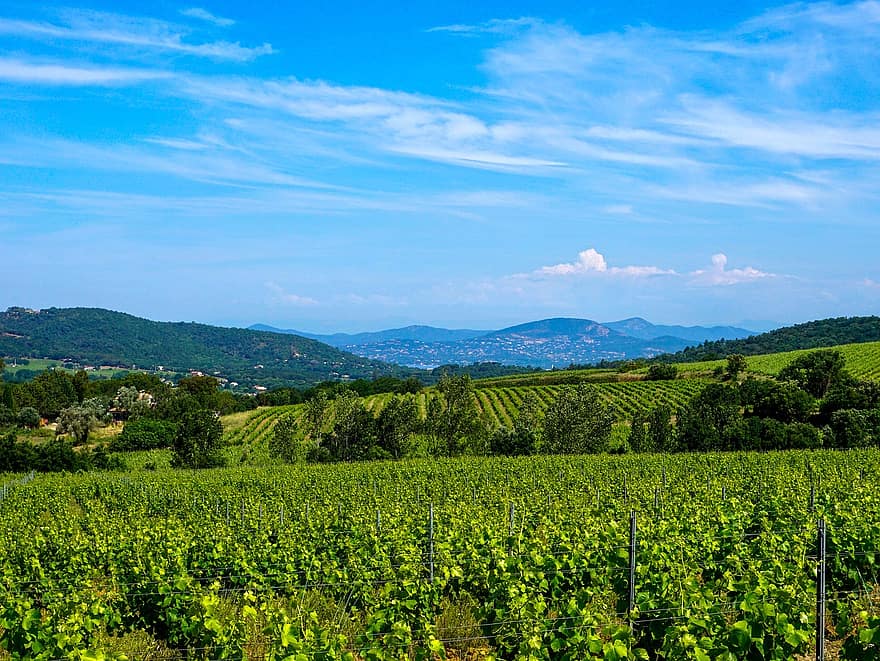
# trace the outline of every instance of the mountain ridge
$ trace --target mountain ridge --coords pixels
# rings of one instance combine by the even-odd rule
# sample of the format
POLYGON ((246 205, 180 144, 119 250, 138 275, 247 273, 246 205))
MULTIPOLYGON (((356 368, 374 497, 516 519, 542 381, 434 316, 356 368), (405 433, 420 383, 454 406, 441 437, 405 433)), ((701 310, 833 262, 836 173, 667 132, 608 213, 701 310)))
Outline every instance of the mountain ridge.
MULTIPOLYGON (((416 325, 370 333, 321 335, 307 335, 364 357, 428 370, 446 364, 470 364, 474 362, 498 362, 502 364, 543 368, 561 367, 571 364, 654 356, 667 352, 675 352, 701 341, 727 336, 748 337, 754 332, 730 326, 699 327, 655 325, 640 317, 605 323, 574 317, 551 317, 488 331, 458 330, 416 325), (631 329, 631 334, 623 332, 617 328, 631 329), (686 337, 676 336, 674 332, 680 332, 686 337)), ((271 328, 262 325, 250 327, 271 328)))

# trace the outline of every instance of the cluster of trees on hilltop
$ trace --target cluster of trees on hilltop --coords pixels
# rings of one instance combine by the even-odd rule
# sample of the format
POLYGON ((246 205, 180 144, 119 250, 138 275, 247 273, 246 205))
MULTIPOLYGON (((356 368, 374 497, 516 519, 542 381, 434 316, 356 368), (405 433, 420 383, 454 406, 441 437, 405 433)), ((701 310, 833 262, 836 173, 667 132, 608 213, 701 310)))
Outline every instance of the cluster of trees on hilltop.
POLYGON ((709 341, 693 347, 689 347, 677 353, 660 356, 653 360, 667 362, 692 362, 722 359, 731 354, 755 355, 834 346, 844 344, 880 341, 880 317, 873 316, 863 317, 842 317, 809 322, 779 329, 742 339, 709 341))
POLYGON ((739 354, 728 357, 729 382, 710 384, 679 411, 674 412, 662 407, 638 414, 632 421, 629 442, 631 449, 641 451, 770 450, 822 447, 849 448, 880 445, 880 383, 856 380, 847 373, 843 356, 833 349, 804 354, 784 368, 775 379, 750 377, 742 381, 737 378, 746 361, 739 354), (670 421, 674 413, 677 421, 673 433, 671 425, 655 425, 656 420, 670 421))

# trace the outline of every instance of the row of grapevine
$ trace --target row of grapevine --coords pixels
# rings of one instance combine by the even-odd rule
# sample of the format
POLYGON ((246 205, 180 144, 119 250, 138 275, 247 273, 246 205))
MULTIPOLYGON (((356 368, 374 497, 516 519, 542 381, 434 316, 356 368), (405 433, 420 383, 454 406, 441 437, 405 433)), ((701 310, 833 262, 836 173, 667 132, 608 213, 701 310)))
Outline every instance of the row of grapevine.
POLYGON ((827 521, 827 635, 839 638, 840 659, 870 659, 872 628, 877 626, 880 544, 880 450, 861 451, 472 459, 118 474, 41 475, 11 488, 0 506, 0 645, 12 659, 184 658, 343 659, 465 658, 532 659, 804 659, 813 651, 816 622, 816 521, 827 521), (638 522, 638 544, 630 546, 630 512, 638 522))

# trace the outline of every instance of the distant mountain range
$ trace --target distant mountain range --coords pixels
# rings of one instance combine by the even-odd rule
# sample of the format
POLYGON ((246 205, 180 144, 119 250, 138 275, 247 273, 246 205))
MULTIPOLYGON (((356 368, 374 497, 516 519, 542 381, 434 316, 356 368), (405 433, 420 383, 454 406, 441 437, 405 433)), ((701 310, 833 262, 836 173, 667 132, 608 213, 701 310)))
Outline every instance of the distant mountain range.
POLYGON ((414 326, 367 333, 322 335, 255 324, 250 329, 306 336, 366 358, 427 369, 446 364, 470 364, 476 362, 496 362, 507 365, 530 366, 542 368, 563 367, 570 364, 655 356, 659 354, 679 351, 689 346, 710 340, 745 338, 755 334, 750 330, 728 326, 694 327, 656 325, 637 317, 614 322, 600 323, 586 319, 557 318, 541 320, 493 331, 462 329, 453 330, 428 326, 414 326))

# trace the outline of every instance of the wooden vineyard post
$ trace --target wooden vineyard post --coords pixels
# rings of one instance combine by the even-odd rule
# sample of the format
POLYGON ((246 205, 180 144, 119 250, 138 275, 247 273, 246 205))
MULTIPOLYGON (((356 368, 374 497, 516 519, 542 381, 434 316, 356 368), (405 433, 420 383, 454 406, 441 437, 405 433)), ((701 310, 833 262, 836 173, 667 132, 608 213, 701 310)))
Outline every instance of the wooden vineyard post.
POLYGON ((825 642, 824 638, 825 624, 825 608, 826 586, 825 582, 826 574, 826 529, 824 520, 820 519, 818 523, 817 545, 818 549, 817 565, 816 600, 816 661, 825 661, 825 642))
POLYGON ((432 584, 434 581, 434 507, 432 502, 429 506, 429 527, 428 550, 429 571, 430 581, 432 584))
POLYGON ((637 534, 636 511, 631 509, 630 522, 629 551, 629 571, 628 588, 629 592, 628 597, 628 615, 632 628, 632 618, 635 607, 635 578, 637 534))

